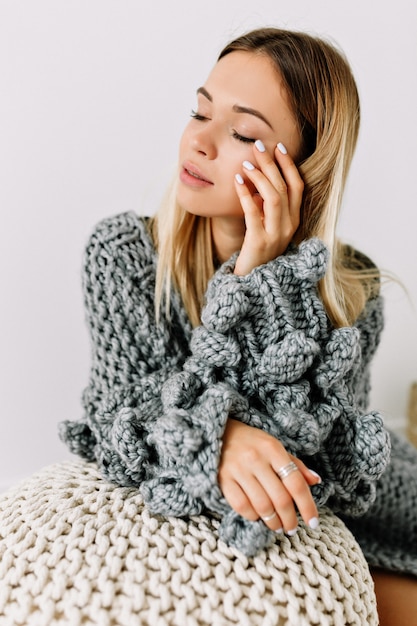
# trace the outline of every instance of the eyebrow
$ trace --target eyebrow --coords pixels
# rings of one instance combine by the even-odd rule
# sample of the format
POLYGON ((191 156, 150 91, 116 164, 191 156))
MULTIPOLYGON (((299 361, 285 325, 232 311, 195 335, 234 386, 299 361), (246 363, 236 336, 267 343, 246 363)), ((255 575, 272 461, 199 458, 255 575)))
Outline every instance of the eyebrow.
MULTIPOLYGON (((255 109, 235 104, 232 108, 233 111, 239 113, 244 113, 252 115, 260 119, 265 123, 273 130, 272 126, 265 116, 262 113, 255 109)), ((211 95, 204 87, 197 88, 197 93, 202 95, 211 102, 213 102, 213 99, 211 95)))

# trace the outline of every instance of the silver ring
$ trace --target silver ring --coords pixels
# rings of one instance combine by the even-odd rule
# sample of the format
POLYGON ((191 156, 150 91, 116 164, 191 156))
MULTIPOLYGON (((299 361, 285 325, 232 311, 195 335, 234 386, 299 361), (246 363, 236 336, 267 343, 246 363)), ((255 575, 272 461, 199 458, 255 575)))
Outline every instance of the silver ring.
POLYGON ((272 520, 275 516, 276 518, 276 512, 274 511, 273 513, 267 516, 263 517, 261 517, 262 521, 266 522, 272 520))
POLYGON ((286 465, 282 467, 277 470, 277 474, 281 480, 283 480, 289 476, 292 472, 297 471, 298 471, 298 468, 296 464, 292 461, 286 465))

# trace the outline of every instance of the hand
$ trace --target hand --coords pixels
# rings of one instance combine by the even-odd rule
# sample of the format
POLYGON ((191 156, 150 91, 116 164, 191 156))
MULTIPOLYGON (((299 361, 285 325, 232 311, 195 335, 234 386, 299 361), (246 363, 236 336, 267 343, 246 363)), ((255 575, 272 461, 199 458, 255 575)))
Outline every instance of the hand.
POLYGON ((220 487, 224 496, 232 508, 243 517, 252 521, 275 515, 264 523, 271 529, 277 532, 283 530, 289 534, 295 534, 297 527, 296 506, 304 521, 314 529, 318 524, 318 512, 309 487, 322 481, 320 477, 309 469, 297 458, 287 453, 282 444, 274 437, 257 428, 252 427, 229 418, 224 434, 218 477, 220 487), (292 460, 300 470, 292 472, 287 478, 281 480, 277 474, 278 469, 286 465, 292 460))
POLYGON ((242 247, 235 266, 235 274, 242 275, 248 274, 252 269, 276 258, 285 252, 300 223, 300 210, 304 187, 304 183, 294 162, 282 144, 278 144, 274 152, 276 163, 263 145, 258 139, 253 148, 256 166, 246 161, 243 163, 245 176, 250 180, 248 185, 241 176, 237 175, 235 185, 245 215, 246 232, 242 247))

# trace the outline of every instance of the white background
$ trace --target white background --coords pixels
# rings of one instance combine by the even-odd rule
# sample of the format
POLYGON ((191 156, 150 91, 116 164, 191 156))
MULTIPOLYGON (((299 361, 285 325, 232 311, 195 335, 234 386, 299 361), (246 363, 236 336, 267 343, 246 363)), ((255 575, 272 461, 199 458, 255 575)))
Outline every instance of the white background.
POLYGON ((385 287, 387 321, 384 339, 374 365, 372 407, 382 411, 388 423, 401 428, 404 422, 409 385, 417 376, 417 282, 416 155, 417 133, 417 3, 413 0, 384 1, 356 0, 224 0, 147 2, 127 0, 0 0, 0 333, 0 396, 1 402, 0 487, 10 484, 47 464, 70 457, 56 435, 59 420, 81 418, 80 394, 88 379, 89 350, 80 285, 81 252, 94 225, 101 218, 125 210, 153 214, 176 161, 178 138, 193 106, 195 88, 203 83, 221 48, 230 39, 250 28, 269 25, 301 29, 335 39, 351 60, 361 94, 363 114, 361 136, 347 192, 341 229, 343 237, 370 255, 378 265, 395 273, 408 289, 409 297, 396 284, 385 287))

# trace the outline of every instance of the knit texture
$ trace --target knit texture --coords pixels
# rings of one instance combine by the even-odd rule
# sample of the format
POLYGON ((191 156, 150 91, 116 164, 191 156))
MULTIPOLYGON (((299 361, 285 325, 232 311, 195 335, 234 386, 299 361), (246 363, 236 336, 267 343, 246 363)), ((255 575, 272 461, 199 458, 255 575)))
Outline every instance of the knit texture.
POLYGON ((377 480, 389 461, 389 438, 377 413, 365 411, 369 386, 369 364, 377 346, 382 325, 381 299, 370 299, 365 313, 354 328, 332 329, 317 292, 317 282, 325 273, 328 254, 321 241, 312 239, 242 278, 233 274, 234 259, 220 267, 209 285, 201 326, 193 331, 177 295, 172 295, 171 318, 155 325, 153 302, 156 255, 145 221, 132 214, 123 214, 100 223, 88 244, 85 260, 84 289, 93 353, 90 383, 84 395, 85 417, 81 422, 64 422, 59 432, 72 451, 89 460, 96 460, 103 475, 118 484, 139 487, 152 512, 167 515, 195 515, 207 510, 221 515, 220 537, 248 555, 258 552, 276 537, 260 522, 248 522, 232 511, 223 498, 217 483, 217 471, 225 422, 229 416, 268 431, 324 478, 322 484, 312 488, 317 502, 352 517, 365 513, 375 499, 377 480))
POLYGON ((163 415, 158 420, 149 438, 158 450, 160 469, 154 479, 145 483, 143 489, 146 500, 153 510, 167 514, 193 510, 199 500, 209 509, 226 515, 221 527, 222 537, 248 554, 263 547, 272 535, 262 522, 247 522, 231 511, 217 487, 220 441, 226 421, 230 417, 263 429, 279 439, 288 451, 302 458, 326 479, 313 490, 319 506, 329 501, 333 509, 349 510, 353 515, 362 513, 374 498, 375 480, 385 468, 389 446, 380 418, 374 413, 362 415, 350 387, 352 376, 360 366, 361 353, 358 328, 346 328, 331 330, 316 287, 326 268, 327 251, 319 240, 302 243, 299 249, 255 270, 241 279, 232 273, 234 263, 225 265, 210 283, 207 293, 207 304, 202 313, 202 325, 194 331, 191 341, 191 356, 186 360, 182 372, 170 378, 163 388, 163 415))
POLYGON ((186 520, 173 517, 165 518, 151 515, 137 489, 115 486, 100 478, 95 465, 81 462, 63 463, 46 468, 20 485, 0 496, 0 626, 205 626, 358 626, 378 624, 372 582, 366 562, 358 545, 343 523, 327 510, 322 512, 320 529, 313 531, 301 526, 297 535, 272 546, 249 560, 240 552, 225 545, 218 537, 218 521, 202 515, 186 520))
POLYGON ((417 449, 395 434, 392 434, 392 459, 381 480, 376 483, 376 499, 374 504, 365 515, 359 518, 351 518, 345 515, 340 515, 354 534, 360 545, 370 565, 400 572, 405 572, 417 576, 417 449))

